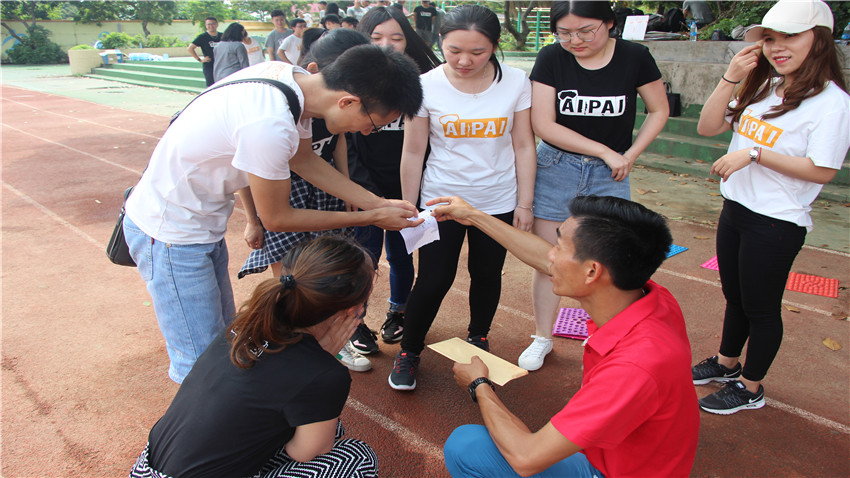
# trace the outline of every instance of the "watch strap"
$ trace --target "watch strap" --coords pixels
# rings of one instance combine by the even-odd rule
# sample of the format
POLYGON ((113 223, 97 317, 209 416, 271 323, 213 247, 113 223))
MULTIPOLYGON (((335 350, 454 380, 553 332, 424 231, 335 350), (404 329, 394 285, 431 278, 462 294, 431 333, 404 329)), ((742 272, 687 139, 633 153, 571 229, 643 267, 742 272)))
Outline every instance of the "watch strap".
POLYGON ((470 383, 468 387, 468 391, 471 397, 473 402, 477 403, 477 399, 476 392, 477 387, 483 383, 488 384, 495 392, 495 388, 492 382, 486 377, 481 377, 477 378, 470 383))

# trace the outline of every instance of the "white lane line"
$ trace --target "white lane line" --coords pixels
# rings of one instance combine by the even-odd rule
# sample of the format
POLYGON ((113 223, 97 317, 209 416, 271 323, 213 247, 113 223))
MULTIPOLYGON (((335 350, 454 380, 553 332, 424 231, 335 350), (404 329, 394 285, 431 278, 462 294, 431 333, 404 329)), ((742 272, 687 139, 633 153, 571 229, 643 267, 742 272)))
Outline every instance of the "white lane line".
MULTIPOLYGON (((719 281, 711 281, 686 274, 676 272, 663 268, 659 268, 657 271, 688 280, 690 280, 718 288, 722 288, 719 281)), ((810 306, 783 299, 782 304, 808 311, 829 317, 832 317, 832 312, 820 309, 810 306)))
MULTIPOLYGON (((81 118, 47 110, 35 107, 25 103, 6 98, 5 100, 20 105, 25 108, 73 120, 79 122, 83 122, 98 126, 136 135, 143 136, 158 140, 162 137, 127 129, 121 128, 107 124, 96 122, 81 118)), ((137 114, 143 114, 139 112, 133 112, 137 114)), ((121 110, 125 112, 129 110, 121 110)))
POLYGON ((442 446, 438 446, 423 438, 415 432, 393 420, 388 418, 379 412, 353 398, 349 397, 346 402, 346 406, 364 415, 375 422, 384 429, 398 436, 402 439, 401 443, 406 443, 412 449, 436 460, 443 460, 442 446))
POLYGON ((845 425, 828 419, 814 414, 805 410, 798 408, 770 398, 765 398, 766 405, 779 409, 788 413, 838 432, 848 435, 850 435, 850 426, 845 425))
POLYGON ((85 239, 99 248, 105 250, 106 244, 100 242, 89 235, 85 232, 70 223, 49 209, 22 192, 7 183, 4 180, 2 183, 3 187, 12 192, 35 207, 46 215, 60 224, 70 229, 71 231, 85 239))
POLYGON ((13 130, 17 132, 60 147, 70 150, 74 152, 94 159, 102 162, 136 174, 141 177, 142 171, 137 170, 112 161, 75 148, 66 145, 43 137, 38 136, 3 123, 3 126, 13 130))

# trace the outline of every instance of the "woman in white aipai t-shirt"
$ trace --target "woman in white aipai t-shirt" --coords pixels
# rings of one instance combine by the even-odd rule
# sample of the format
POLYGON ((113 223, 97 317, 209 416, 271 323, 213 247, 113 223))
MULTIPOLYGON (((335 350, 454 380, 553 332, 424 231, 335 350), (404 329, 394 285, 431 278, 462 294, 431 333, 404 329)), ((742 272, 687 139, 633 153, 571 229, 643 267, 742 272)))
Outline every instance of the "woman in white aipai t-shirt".
MULTIPOLYGON (((526 231, 530 229, 533 218, 531 212, 536 162, 535 145, 530 121, 531 87, 526 74, 521 70, 500 64, 495 56, 501 29, 498 17, 491 11, 478 5, 463 5, 447 14, 440 30, 446 64, 422 75, 423 106, 418 115, 406 125, 400 172, 403 197, 424 206, 432 198, 457 195, 481 210, 526 231), (430 140, 431 151, 426 163, 425 154, 430 140)), ((441 302, 453 283, 464 238, 468 241, 468 252, 470 318, 467 341, 485 350, 489 349, 487 337, 500 297, 502 268, 507 251, 476 228, 449 221, 439 223, 440 239, 419 249, 418 277, 408 300, 401 347, 389 379, 391 387, 398 390, 415 389, 420 353, 423 349, 425 337, 439 309, 441 302)))
POLYGON ((747 31, 746 40, 756 43, 741 50, 732 61, 701 111, 697 132, 709 137, 732 129, 733 135, 727 154, 715 161, 711 172, 720 175, 724 205, 718 222, 716 245, 720 279, 726 303, 719 353, 692 367, 694 385, 725 381, 725 387, 699 400, 700 407, 708 412, 727 415, 741 410, 763 408, 765 392, 761 384, 779 350, 783 334, 781 303, 790 270, 811 226, 810 207, 825 183, 831 181, 839 170, 850 145, 850 101, 832 35, 833 17, 829 6, 820 0, 781 0, 768 11, 761 24, 747 31), (742 365, 741 354, 746 343, 747 351, 742 365))

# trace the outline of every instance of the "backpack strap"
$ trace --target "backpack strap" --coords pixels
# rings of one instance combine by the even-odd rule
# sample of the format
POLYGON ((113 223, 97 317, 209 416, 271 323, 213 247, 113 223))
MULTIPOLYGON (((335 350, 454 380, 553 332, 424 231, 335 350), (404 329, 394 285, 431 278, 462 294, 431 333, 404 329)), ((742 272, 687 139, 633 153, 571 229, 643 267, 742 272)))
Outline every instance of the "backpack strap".
POLYGON ((235 80, 219 84, 206 89, 194 98, 182 109, 173 115, 168 125, 173 123, 185 109, 189 107, 197 98, 213 90, 230 85, 244 83, 264 83, 278 88, 286 97, 289 105, 290 111, 296 124, 298 123, 301 115, 301 107, 296 93, 291 87, 279 81, 263 78, 249 78, 245 79, 235 80))

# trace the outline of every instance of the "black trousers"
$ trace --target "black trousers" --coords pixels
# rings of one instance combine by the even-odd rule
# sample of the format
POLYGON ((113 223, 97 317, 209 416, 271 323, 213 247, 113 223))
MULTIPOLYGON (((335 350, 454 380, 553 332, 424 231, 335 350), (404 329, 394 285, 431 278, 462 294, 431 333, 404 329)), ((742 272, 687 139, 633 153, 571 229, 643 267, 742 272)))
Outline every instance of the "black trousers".
POLYGON ((205 78, 206 82, 206 86, 211 86, 214 82, 213 63, 211 60, 210 62, 202 63, 203 71, 205 78))
MULTIPOLYGON (((465 236, 468 242, 468 268, 470 276, 469 302, 470 310, 470 320, 468 331, 470 335, 487 335, 499 302, 501 290, 501 273, 507 251, 495 241, 475 227, 462 225, 453 221, 439 222, 440 239, 419 249, 419 263, 418 276, 408 299, 404 323, 404 332, 401 349, 418 354, 424 349, 426 335, 436 316, 443 299, 452 286, 457 271, 460 253, 465 236)), ((513 212, 493 216, 510 225, 513 220, 513 212)))
POLYGON ((740 357, 744 345, 749 340, 742 376, 748 380, 761 381, 765 376, 780 347, 783 334, 781 303, 791 267, 805 240, 806 229, 790 222, 776 219, 756 213, 736 202, 727 200, 723 206, 718 225, 716 244, 718 265, 723 292, 726 299, 726 306, 720 350, 721 354, 728 357, 740 357))

